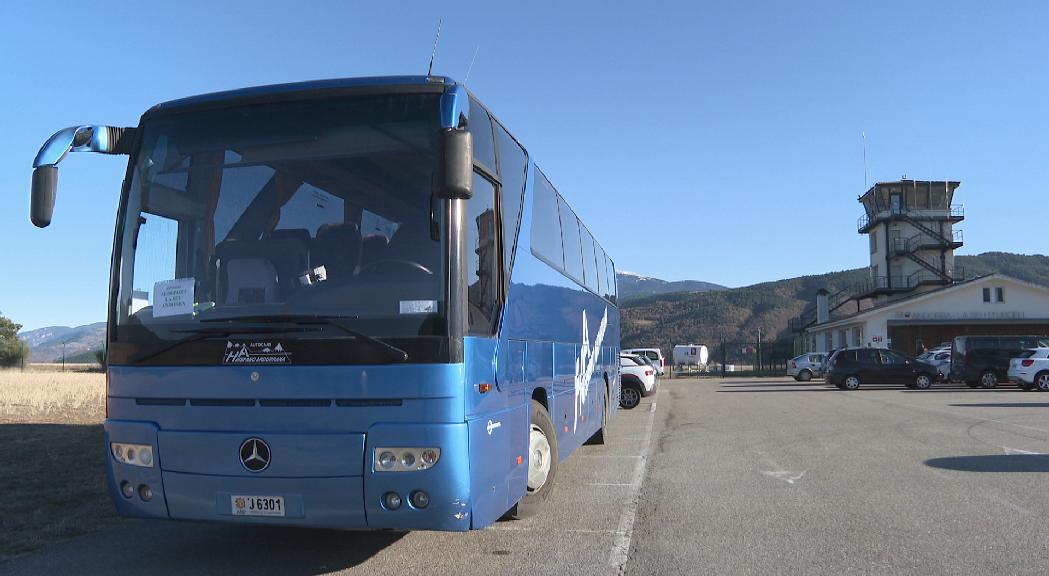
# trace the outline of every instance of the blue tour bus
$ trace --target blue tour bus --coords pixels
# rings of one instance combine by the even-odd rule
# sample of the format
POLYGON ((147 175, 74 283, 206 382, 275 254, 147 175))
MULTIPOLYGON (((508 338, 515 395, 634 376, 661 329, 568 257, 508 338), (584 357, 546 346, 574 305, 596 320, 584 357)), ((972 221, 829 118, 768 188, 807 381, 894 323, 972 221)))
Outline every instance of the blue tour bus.
POLYGON ((319 81, 251 88, 187 98, 157 105, 143 115, 137 127, 79 126, 59 131, 42 147, 34 163, 31 220, 42 228, 51 222, 57 184, 57 165, 71 150, 130 155, 117 217, 111 268, 105 436, 110 491, 120 513, 126 516, 346 528, 469 530, 533 509, 550 496, 559 463, 587 441, 601 443, 619 400, 619 324, 614 264, 516 140, 463 86, 443 77, 394 77, 319 81))

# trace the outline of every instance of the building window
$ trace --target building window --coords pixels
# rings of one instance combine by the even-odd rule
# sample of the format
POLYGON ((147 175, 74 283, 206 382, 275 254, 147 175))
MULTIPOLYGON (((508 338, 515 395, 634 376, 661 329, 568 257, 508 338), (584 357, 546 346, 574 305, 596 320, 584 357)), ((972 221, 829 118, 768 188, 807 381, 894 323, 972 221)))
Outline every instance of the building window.
POLYGON ((834 349, 833 340, 833 334, 830 330, 825 333, 825 351, 829 351, 834 349))
POLYGON ((853 340, 852 344, 855 346, 861 346, 863 337, 862 336, 862 327, 854 327, 852 331, 853 340))
POLYGON ((1004 288, 1000 287, 995 287, 995 301, 1001 303, 1005 303, 1004 296, 1004 288))
POLYGON ((983 302, 987 303, 991 302, 991 291, 989 287, 984 287, 982 292, 983 294, 983 302))
POLYGON ((877 242, 877 230, 872 230, 869 235, 870 243, 870 253, 873 254, 878 251, 877 242))

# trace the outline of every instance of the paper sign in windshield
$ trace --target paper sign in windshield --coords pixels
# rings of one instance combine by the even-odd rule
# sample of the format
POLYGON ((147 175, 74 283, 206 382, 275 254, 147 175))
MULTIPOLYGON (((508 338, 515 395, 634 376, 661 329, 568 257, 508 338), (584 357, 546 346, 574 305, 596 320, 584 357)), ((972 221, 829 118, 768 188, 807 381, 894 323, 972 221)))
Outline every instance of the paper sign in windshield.
POLYGON ((194 291, 195 279, 191 278, 185 278, 156 282, 153 289, 153 317, 157 318, 176 315, 189 314, 193 312, 194 291))
POLYGON ((437 302, 434 300, 402 300, 399 304, 399 310, 400 314, 420 314, 435 313, 437 310, 437 302))

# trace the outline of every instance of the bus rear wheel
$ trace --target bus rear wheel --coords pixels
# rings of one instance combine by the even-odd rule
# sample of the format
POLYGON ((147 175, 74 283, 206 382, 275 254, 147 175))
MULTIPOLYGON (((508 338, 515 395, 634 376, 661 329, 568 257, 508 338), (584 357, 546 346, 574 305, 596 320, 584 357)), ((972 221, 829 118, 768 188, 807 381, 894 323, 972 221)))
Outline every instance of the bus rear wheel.
POLYGON ((601 427, 584 443, 588 445, 604 445, 606 442, 605 435, 608 419, 609 410, 608 405, 608 399, 607 388, 602 395, 602 416, 601 427))
POLYGON ((521 503, 525 509, 533 508, 549 498, 553 488, 558 466, 558 453, 556 433, 549 415, 545 407, 536 400, 532 399, 529 436, 528 466, 527 487, 526 494, 521 503))

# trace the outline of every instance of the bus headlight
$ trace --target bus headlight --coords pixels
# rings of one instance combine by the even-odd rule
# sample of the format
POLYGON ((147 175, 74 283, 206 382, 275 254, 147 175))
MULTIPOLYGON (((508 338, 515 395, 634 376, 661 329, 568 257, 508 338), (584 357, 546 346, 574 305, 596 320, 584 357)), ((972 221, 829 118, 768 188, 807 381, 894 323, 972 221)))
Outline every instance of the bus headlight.
POLYGON ((414 447, 382 447, 374 449, 374 470, 379 471, 385 471, 394 472, 426 470, 434 466, 440 458, 440 449, 431 447, 418 448, 414 447))
POLYGON ((152 446, 146 445, 115 443, 111 443, 111 451, 115 459, 124 464, 141 467, 152 468, 154 463, 152 446))

